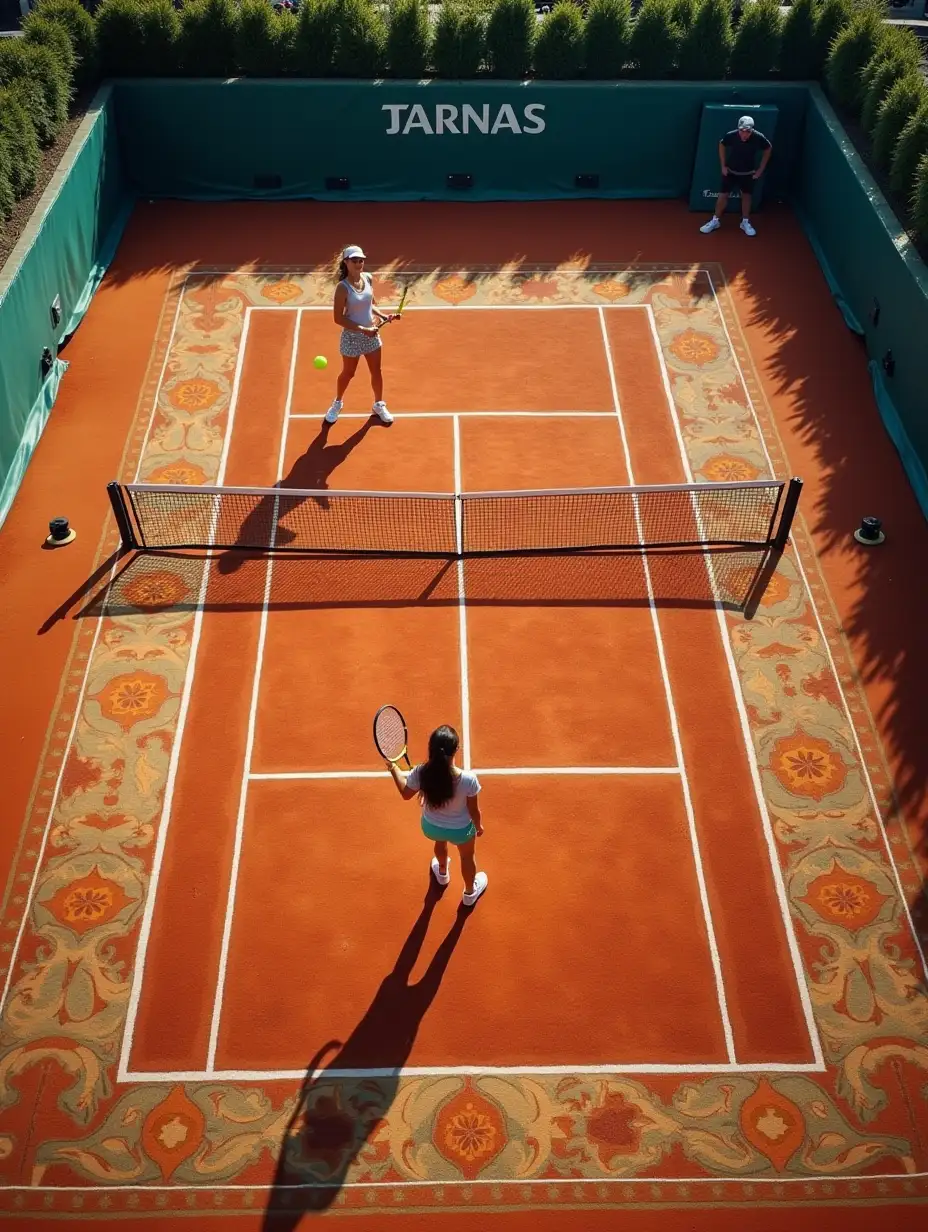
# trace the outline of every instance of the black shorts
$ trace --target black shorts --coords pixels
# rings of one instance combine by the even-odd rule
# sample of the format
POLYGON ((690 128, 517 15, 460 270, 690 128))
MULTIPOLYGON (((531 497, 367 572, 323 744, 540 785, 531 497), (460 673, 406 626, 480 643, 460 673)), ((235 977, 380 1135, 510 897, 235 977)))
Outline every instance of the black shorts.
POLYGON ((738 191, 743 195, 752 193, 757 182, 753 177, 753 172, 741 173, 730 172, 722 177, 722 192, 727 193, 738 191))

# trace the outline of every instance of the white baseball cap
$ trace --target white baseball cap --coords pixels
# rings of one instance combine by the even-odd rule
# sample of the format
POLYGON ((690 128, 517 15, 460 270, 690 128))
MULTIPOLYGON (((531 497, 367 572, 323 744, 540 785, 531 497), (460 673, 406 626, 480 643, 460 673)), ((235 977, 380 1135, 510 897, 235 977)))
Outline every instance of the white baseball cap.
POLYGON ((361 247, 356 245, 350 245, 343 250, 343 259, 358 258, 366 259, 366 255, 361 247))
POLYGON ((741 129, 753 130, 755 126, 754 119, 750 116, 742 116, 738 122, 738 128, 741 129))

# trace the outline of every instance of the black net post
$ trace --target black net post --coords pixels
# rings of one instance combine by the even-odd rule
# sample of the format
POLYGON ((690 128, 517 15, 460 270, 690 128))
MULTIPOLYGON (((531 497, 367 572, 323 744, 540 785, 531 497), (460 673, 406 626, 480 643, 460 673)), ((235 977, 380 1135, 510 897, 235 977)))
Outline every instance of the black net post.
POLYGON ((113 481, 107 484, 107 490, 113 512, 119 531, 123 549, 127 550, 137 548, 139 544, 134 533, 122 489, 117 482, 113 481))
POLYGON ((801 479, 794 477, 789 482, 786 493, 779 526, 773 542, 773 547, 776 552, 781 553, 785 550, 798 504, 803 484, 801 479))

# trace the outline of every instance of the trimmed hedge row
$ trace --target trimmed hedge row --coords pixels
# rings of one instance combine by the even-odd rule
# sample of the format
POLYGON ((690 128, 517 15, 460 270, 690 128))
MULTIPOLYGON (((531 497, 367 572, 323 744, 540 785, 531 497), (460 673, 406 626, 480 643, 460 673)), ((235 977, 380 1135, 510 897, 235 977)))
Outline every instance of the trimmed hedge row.
POLYGON ((24 24, 24 40, 0 40, 0 222, 36 184, 41 148, 51 144, 65 122, 72 94, 105 76, 327 76, 467 79, 488 74, 502 79, 613 80, 617 78, 707 80, 821 79, 833 100, 871 135, 875 164, 888 172, 892 188, 911 204, 911 225, 928 242, 928 85, 919 70, 920 45, 911 31, 884 23, 882 0, 795 0, 785 17, 777 0, 755 0, 734 20, 731 0, 644 0, 633 15, 631 0, 559 0, 539 23, 532 0, 444 0, 436 21, 430 20, 426 0, 335 0, 296 0, 296 7, 273 6, 268 0, 185 0, 179 9, 171 0, 105 0, 92 18, 78 0, 42 0, 24 24))

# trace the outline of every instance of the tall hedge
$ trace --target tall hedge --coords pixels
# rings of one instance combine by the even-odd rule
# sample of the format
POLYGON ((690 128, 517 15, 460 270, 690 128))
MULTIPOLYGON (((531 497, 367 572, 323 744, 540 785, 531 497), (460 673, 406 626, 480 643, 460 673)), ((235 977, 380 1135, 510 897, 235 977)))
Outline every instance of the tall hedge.
POLYGON ((891 54, 884 57, 878 55, 865 67, 862 77, 864 96, 861 112, 861 123, 866 132, 872 135, 877 121, 880 106, 893 85, 902 78, 918 70, 918 61, 913 62, 904 55, 891 54))
POLYGON ((819 9, 819 0, 794 0, 784 20, 781 40, 779 66, 781 77, 790 80, 812 80, 819 74, 821 63, 819 59, 816 26, 819 9))
POLYGON ((421 79, 425 74, 428 66, 431 46, 431 27, 426 0, 393 0, 390 11, 386 47, 386 59, 392 76, 405 79, 421 79))
POLYGON ((827 60, 834 42, 838 35, 852 20, 856 11, 856 0, 822 0, 816 7, 815 21, 814 78, 823 77, 827 60))
POLYGON ((732 78, 750 80, 769 78, 780 62, 780 49, 784 24, 779 0, 757 0, 744 11, 734 36, 729 71, 732 78))
POLYGON ((22 88, 23 83, 17 82, 0 90, 0 137, 5 142, 10 161, 9 180, 14 195, 18 200, 29 195, 36 188, 41 162, 41 151, 35 128, 29 113, 29 93, 22 88))
POLYGON ((444 79, 460 80, 475 78, 484 63, 486 51, 486 29, 487 15, 485 5, 478 0, 443 0, 433 34, 431 56, 437 75, 444 79))
POLYGON ((584 20, 579 8, 572 0, 558 0, 553 9, 543 20, 534 45, 534 69, 536 77, 547 79, 576 79, 580 74, 584 56, 584 20))
POLYGON ((895 147, 890 167, 890 186, 908 200, 911 194, 919 162, 923 157, 928 156, 928 97, 906 121, 895 147))
POLYGON ((170 0, 104 0, 95 17, 102 73, 110 77, 176 76, 178 69, 178 42, 180 30, 180 19, 170 0))
POLYGON ((37 12, 28 14, 22 25, 25 42, 35 45, 46 47, 52 52, 60 63, 63 75, 67 82, 67 90, 69 99, 76 66, 76 54, 70 33, 66 26, 37 12))
POLYGON ((841 30, 833 42, 826 61, 825 76, 829 91, 836 102, 850 111, 855 117, 859 115, 864 99, 863 71, 877 49, 883 27, 881 18, 875 9, 868 7, 857 12, 849 24, 841 30))
POLYGON ((490 11, 486 33, 486 53, 488 67, 494 76, 505 79, 524 80, 531 71, 533 49, 536 32, 536 15, 532 0, 497 0, 490 11))
POLYGON ((918 110, 928 94, 928 88, 920 74, 914 72, 896 81, 887 94, 880 106, 873 134, 873 158, 879 167, 888 170, 891 164, 896 145, 907 122, 918 110))
POLYGON ((609 80, 623 76, 629 58, 632 27, 631 0, 591 0, 584 23, 583 40, 583 55, 586 78, 594 80, 609 80))
POLYGON ((334 0, 337 23, 337 35, 332 69, 339 76, 349 78, 369 78, 381 75, 384 65, 386 49, 386 28, 383 16, 372 0, 334 0))
POLYGON ((41 0, 35 11, 39 16, 63 26, 69 33, 76 60, 74 83, 79 90, 95 84, 99 76, 99 64, 96 25, 94 20, 79 0, 41 0))
POLYGON ((23 81, 28 92, 28 110, 41 145, 50 146, 67 119, 70 84, 65 76, 60 62, 49 47, 12 39, 0 41, 0 86, 8 86, 17 81, 23 81))
POLYGON ((297 15, 293 46, 293 65, 296 75, 312 78, 326 76, 332 71, 339 34, 339 0, 304 0, 297 15))
POLYGON ((928 155, 924 155, 920 160, 916 171, 914 187, 911 200, 911 204, 914 230, 918 238, 928 244, 928 155))
POLYGON ((185 75, 227 79, 238 74, 238 33, 240 10, 235 0, 186 0, 180 12, 177 44, 179 67, 185 75))
POLYGON ((635 77, 647 79, 665 79, 672 76, 679 56, 681 36, 679 28, 673 18, 673 0, 643 0, 633 27, 629 48, 629 57, 635 77))
POLYGON ((723 78, 727 72, 733 43, 731 0, 700 0, 692 25, 683 33, 679 56, 679 78, 686 80, 714 80, 723 78))
POLYGON ((0 224, 5 223, 11 215, 15 205, 15 197, 11 182, 11 155, 5 138, 0 133, 0 224))
POLYGON ((266 0, 241 0, 235 40, 235 58, 240 72, 249 77, 269 77, 278 75, 285 67, 285 50, 280 45, 279 31, 282 23, 278 20, 279 16, 266 0))

